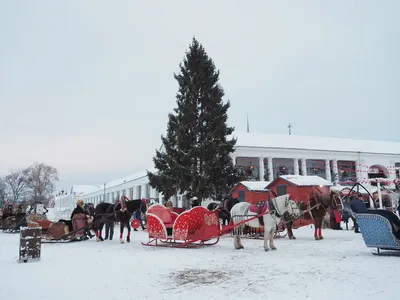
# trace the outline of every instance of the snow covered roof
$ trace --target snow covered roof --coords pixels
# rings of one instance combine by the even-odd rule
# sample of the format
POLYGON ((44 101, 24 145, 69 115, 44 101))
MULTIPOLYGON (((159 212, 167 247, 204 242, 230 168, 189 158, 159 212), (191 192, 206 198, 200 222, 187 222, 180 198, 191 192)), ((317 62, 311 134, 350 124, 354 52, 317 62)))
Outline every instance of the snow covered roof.
POLYGON ((236 133, 231 136, 238 138, 237 139, 236 147, 250 147, 288 149, 329 151, 348 152, 362 152, 400 155, 400 142, 377 141, 367 140, 343 139, 339 138, 307 136, 289 135, 258 133, 236 133))
MULTIPOLYGON (((123 184, 127 182, 133 181, 147 176, 147 170, 143 171, 139 172, 133 174, 122 177, 118 179, 113 180, 106 183, 106 188, 117 186, 123 184)), ((150 168, 148 171, 152 172, 153 173, 157 171, 158 170, 154 168, 150 168)))
POLYGON ((100 186, 92 185, 73 185, 71 189, 71 193, 75 193, 75 195, 81 195, 91 193, 96 191, 102 188, 100 186))
MULTIPOLYGON (((147 175, 147 170, 122 177, 118 179, 113 180, 106 182, 106 188, 110 188, 113 187, 132 181, 142 178, 146 177, 147 175)), ((99 191, 104 189, 104 184, 100 184, 102 185, 94 186, 88 186, 83 185, 73 186, 73 190, 75 186, 76 187, 87 187, 86 191, 78 195, 84 195, 99 191)), ((148 172, 149 171, 153 173, 157 172, 157 169, 153 168, 148 169, 148 172)))
POLYGON ((286 180, 293 184, 297 185, 298 186, 321 186, 319 185, 326 186, 332 186, 332 183, 318 176, 312 176, 292 175, 283 175, 278 177, 286 180))
POLYGON ((268 186, 270 182, 266 181, 243 181, 239 183, 246 187, 249 191, 265 191, 267 186, 268 186))

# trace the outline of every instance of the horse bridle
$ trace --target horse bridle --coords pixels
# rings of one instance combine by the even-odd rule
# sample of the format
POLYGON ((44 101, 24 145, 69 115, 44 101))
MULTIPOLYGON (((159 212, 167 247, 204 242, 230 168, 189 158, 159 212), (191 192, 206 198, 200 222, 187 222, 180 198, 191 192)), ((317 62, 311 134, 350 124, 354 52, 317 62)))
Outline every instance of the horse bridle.
MULTIPOLYGON (((276 198, 278 197, 274 197, 271 201, 273 208, 271 208, 275 211, 275 215, 279 218, 280 218, 287 212, 290 219, 296 219, 292 216, 294 215, 293 210, 293 204, 289 201, 291 201, 290 196, 287 196, 286 200, 285 201, 285 208, 286 208, 290 205, 291 210, 292 208, 292 213, 288 213, 287 211, 286 211, 282 213, 278 211, 276 203, 276 198), (275 204, 274 202, 275 199, 275 204)), ((298 209, 299 209, 298 206, 295 201, 294 202, 298 209)))

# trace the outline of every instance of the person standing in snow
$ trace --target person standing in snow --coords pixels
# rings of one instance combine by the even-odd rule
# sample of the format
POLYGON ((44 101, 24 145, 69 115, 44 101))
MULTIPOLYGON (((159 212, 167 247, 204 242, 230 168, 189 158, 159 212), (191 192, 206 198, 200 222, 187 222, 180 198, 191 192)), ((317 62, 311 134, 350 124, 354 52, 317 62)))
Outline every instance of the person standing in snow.
POLYGON ((107 209, 105 213, 107 216, 105 222, 105 240, 110 239, 108 240, 113 240, 115 222, 116 222, 115 210, 115 206, 114 205, 110 205, 107 209))
MULTIPOLYGON (((367 207, 363 201, 358 198, 354 197, 352 201, 351 202, 350 207, 354 214, 367 212, 367 207)), ((354 225, 355 227, 355 233, 360 233, 358 225, 356 221, 354 225)))
MULTIPOLYGON (((143 231, 146 229, 143 224, 141 208, 140 206, 139 209, 136 210, 133 214, 134 214, 134 218, 138 220, 139 220, 141 227, 143 231)), ((140 200, 142 201, 142 205, 147 205, 146 200, 147 199, 143 198, 140 200)), ((134 231, 138 231, 135 227, 134 230, 134 231)))

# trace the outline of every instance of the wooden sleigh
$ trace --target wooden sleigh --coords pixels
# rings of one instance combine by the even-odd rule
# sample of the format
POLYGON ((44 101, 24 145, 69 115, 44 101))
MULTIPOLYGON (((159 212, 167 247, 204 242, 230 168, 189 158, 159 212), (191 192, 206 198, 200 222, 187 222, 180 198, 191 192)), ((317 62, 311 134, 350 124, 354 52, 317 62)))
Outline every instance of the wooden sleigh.
POLYGON ((221 226, 219 220, 218 212, 210 211, 203 207, 195 207, 178 215, 177 213, 172 212, 165 206, 158 204, 153 204, 148 210, 146 214, 147 222, 147 229, 149 236, 149 241, 141 244, 148 246, 156 246, 182 248, 195 248, 207 245, 215 245, 219 240, 221 233, 221 226))
POLYGON ((356 221, 359 225, 364 242, 367 247, 376 248, 378 252, 371 252, 375 255, 393 255, 400 256, 400 230, 398 229, 400 226, 400 221, 396 215, 389 211, 377 209, 378 210, 369 210, 365 213, 361 213, 355 214, 356 221), (386 251, 382 253, 381 250, 392 250, 390 251, 386 251))
POLYGON ((43 206, 44 205, 36 202, 34 208, 29 211, 26 216, 27 224, 29 228, 36 228, 40 227, 42 230, 42 236, 41 234, 42 243, 67 242, 86 240, 85 236, 86 218, 85 214, 76 214, 71 221, 71 226, 63 222, 53 222, 49 220, 46 215, 47 209, 43 206))
POLYGON ((219 221, 219 216, 217 211, 210 211, 201 206, 195 207, 178 215, 175 213, 171 213, 169 209, 164 206, 159 204, 155 204, 149 208, 146 214, 147 220, 147 229, 149 236, 149 240, 146 244, 142 242, 142 245, 149 246, 167 247, 176 248, 195 248, 217 244, 221 236, 229 233, 235 228, 252 220, 269 213, 269 210, 252 217, 248 217, 236 224, 222 227, 219 221))

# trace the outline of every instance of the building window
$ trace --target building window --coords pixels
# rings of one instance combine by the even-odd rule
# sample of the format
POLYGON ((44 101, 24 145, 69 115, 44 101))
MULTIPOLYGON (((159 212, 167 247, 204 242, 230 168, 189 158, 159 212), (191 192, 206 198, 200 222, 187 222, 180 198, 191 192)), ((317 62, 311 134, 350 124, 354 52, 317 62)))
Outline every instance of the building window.
POLYGON ((313 175, 321 177, 325 179, 326 179, 326 174, 325 161, 323 160, 319 160, 307 159, 306 161, 306 165, 307 175, 313 175))
POLYGON ((126 196, 126 189, 123 189, 122 191, 122 195, 125 196, 126 196))
POLYGON ((337 161, 338 171, 338 176, 339 182, 344 183, 351 184, 357 181, 356 170, 356 165, 355 161, 337 161))
POLYGON ((400 163, 398 162, 399 163, 395 163, 395 170, 396 178, 400 178, 400 163))
POLYGON ((129 191, 129 197, 131 200, 135 198, 134 197, 133 193, 134 189, 132 188, 130 188, 129 191))
POLYGON ((142 188, 140 184, 137 188, 137 196, 138 194, 137 198, 141 198, 141 192, 142 194, 141 188, 142 188))
POLYGON ((110 202, 110 193, 107 193, 106 197, 106 201, 109 202, 110 202))
POLYGON ((273 169, 273 173, 274 179, 280 176, 285 175, 294 175, 294 160, 291 158, 274 158, 272 159, 273 169))
POLYGON ((242 168, 245 173, 247 178, 245 179, 255 181, 259 180, 259 158, 255 157, 237 157, 236 160, 236 166, 242 168))

